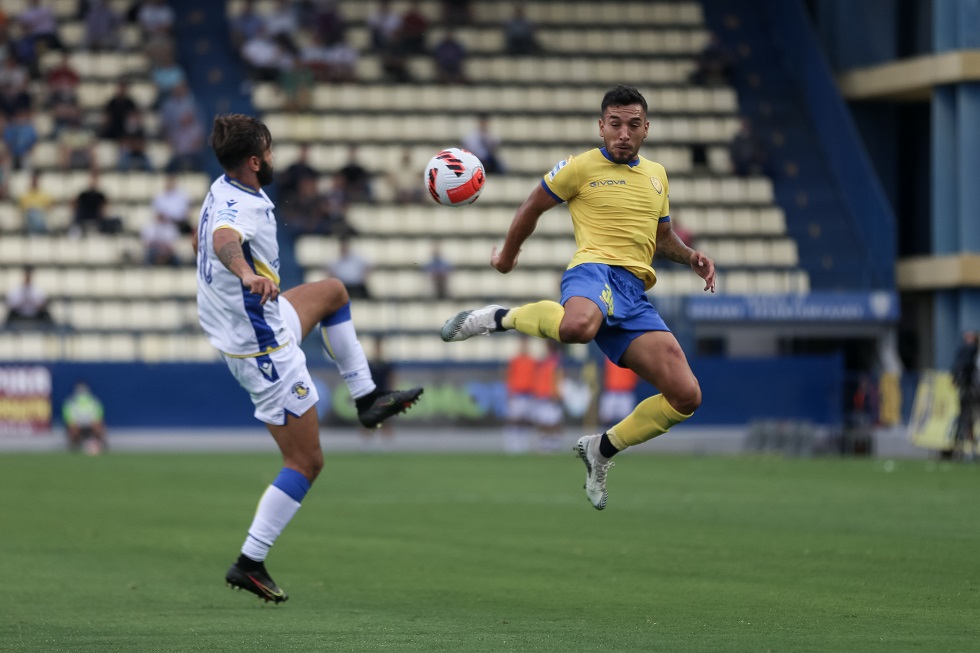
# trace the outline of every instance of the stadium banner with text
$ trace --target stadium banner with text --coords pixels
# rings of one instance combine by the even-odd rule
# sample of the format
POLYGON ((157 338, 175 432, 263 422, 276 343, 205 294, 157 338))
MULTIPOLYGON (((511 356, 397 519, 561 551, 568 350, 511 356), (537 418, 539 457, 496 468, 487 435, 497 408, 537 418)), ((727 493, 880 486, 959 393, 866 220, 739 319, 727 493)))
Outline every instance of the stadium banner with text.
POLYGON ((47 367, 39 365, 16 366, 0 365, 0 436, 43 434, 50 432, 52 417, 52 380, 50 372, 47 367))
POLYGON ((941 451, 953 449, 953 441, 959 413, 959 395, 949 372, 926 371, 921 376, 915 392, 912 411, 908 426, 908 435, 911 442, 915 445, 923 448, 941 451))
POLYGON ((897 293, 886 291, 862 292, 832 292, 816 291, 804 294, 693 296, 687 298, 686 314, 689 319, 706 322, 750 321, 765 322, 892 322, 899 318, 899 299, 897 293))
MULTIPOLYGON (((85 381, 103 403, 108 428, 231 428, 256 426, 251 401, 221 363, 54 363, 49 365, 51 393, 45 406, 55 406, 55 422, 61 422, 57 411, 77 381, 85 381)), ((702 425, 741 425, 761 416, 806 420, 821 424, 839 423, 843 388, 843 362, 839 356, 789 356, 759 359, 691 358, 691 364, 700 381, 705 402, 690 421, 702 425)), ((399 423, 428 426, 502 425, 506 413, 505 366, 485 363, 399 364, 393 361, 396 387, 425 386, 425 395, 411 411, 397 418, 399 423)), ((321 364, 310 367, 320 398, 317 408, 323 427, 358 427, 349 392, 334 368, 321 364)), ((595 413, 594 374, 576 361, 567 367, 562 399, 568 424, 588 426, 595 413)), ((643 383, 636 391, 637 402, 654 391, 643 383)))

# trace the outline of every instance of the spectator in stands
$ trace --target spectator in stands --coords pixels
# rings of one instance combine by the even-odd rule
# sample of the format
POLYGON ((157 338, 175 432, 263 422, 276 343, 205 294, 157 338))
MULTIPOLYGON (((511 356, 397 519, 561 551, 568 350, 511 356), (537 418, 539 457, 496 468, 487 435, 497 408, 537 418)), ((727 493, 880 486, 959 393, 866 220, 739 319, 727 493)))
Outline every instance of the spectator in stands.
POLYGON ((143 122, 142 113, 138 108, 134 108, 127 116, 123 129, 123 132, 118 141, 119 147, 119 155, 118 168, 122 171, 138 170, 147 171, 153 171, 154 167, 147 151, 147 134, 143 122))
POLYGON ((337 5, 336 0, 321 0, 314 17, 314 34, 326 45, 331 45, 345 38, 347 25, 343 15, 337 5))
POLYGON ((639 378, 632 370, 617 365, 607 358, 605 358, 602 386, 599 402, 598 415, 600 425, 603 429, 607 430, 627 417, 633 410, 636 404, 635 391, 639 378))
POLYGON ((108 216, 108 198, 101 190, 99 186, 99 174, 97 168, 92 168, 90 175, 90 181, 89 186, 81 191, 73 201, 73 223, 69 230, 69 235, 75 237, 86 231, 94 229, 101 233, 111 234, 120 232, 122 228, 122 222, 118 217, 108 216))
POLYGON ((283 35, 291 39, 292 36, 298 32, 300 27, 298 23, 296 14, 290 0, 275 0, 274 5, 269 13, 265 16, 263 21, 266 32, 273 38, 278 38, 283 35))
POLYGON ((32 115, 29 109, 22 108, 14 115, 13 119, 8 123, 3 132, 3 140, 10 154, 13 169, 19 170, 28 166, 31 155, 38 141, 38 135, 33 123, 32 115))
POLYGON ((0 111, 5 117, 12 118, 21 110, 26 109, 30 110, 33 105, 32 98, 28 90, 29 75, 27 70, 19 64, 17 59, 12 56, 7 56, 0 66, 0 111))
POLYGON ((370 172, 358 162, 358 149, 356 145, 350 145, 348 151, 348 159, 345 165, 338 171, 338 175, 343 181, 343 186, 348 202, 374 202, 370 172))
POLYGON ((11 56, 28 71, 32 79, 40 79, 40 71, 39 62, 40 52, 33 39, 19 22, 12 23, 8 32, 9 36, 9 45, 8 49, 11 56))
POLYGON ((95 147, 97 143, 96 133, 81 123, 81 115, 79 114, 63 124, 58 133, 57 142, 60 168, 64 170, 73 169, 90 169, 95 163, 95 147))
POLYGON ((49 308, 49 303, 46 293, 33 283, 33 267, 25 266, 23 270, 23 280, 20 285, 11 289, 6 296, 7 317, 6 318, 6 327, 23 326, 42 326, 51 325, 53 321, 49 308))
POLYGON ((54 203, 53 198, 40 187, 41 173, 35 169, 31 175, 29 187, 21 196, 19 200, 19 206, 24 222, 25 229, 28 233, 40 234, 48 232, 47 222, 48 213, 54 203))
POLYGON ((108 0, 89 0, 83 17, 85 24, 85 48, 94 51, 117 51, 121 48, 120 29, 122 25, 122 18, 111 5, 108 0))
POLYGON ((442 18, 446 26, 450 27, 467 25, 472 22, 472 10, 470 0, 442 0, 442 18))
POLYGON ((107 101, 103 109, 101 137, 112 140, 118 140, 124 135, 127 121, 132 112, 138 110, 138 106, 130 94, 128 81, 120 80, 117 84, 116 90, 112 97, 107 101))
POLYGON ((440 245, 438 241, 433 241, 431 256, 424 269, 428 274, 432 283, 434 297, 439 300, 447 299, 449 295, 448 285, 450 276, 453 270, 453 266, 442 254, 440 245))
POLYGON ((408 54, 422 54, 426 52, 426 34, 429 28, 429 20, 421 10, 419 0, 413 0, 401 18, 401 27, 399 36, 402 48, 408 54))
POLYGON ((344 39, 340 39, 328 48, 326 54, 326 61, 329 73, 327 81, 338 83, 351 83, 356 81, 357 75, 356 71, 359 57, 358 50, 351 45, 344 39))
POLYGON ((349 201, 346 193, 344 179, 339 175, 335 175, 331 186, 323 196, 322 201, 323 218, 326 225, 324 233, 336 236, 340 238, 349 238, 357 235, 357 231, 348 222, 349 201))
POLYGON ((387 81, 398 83, 407 83, 413 80, 408 66, 409 60, 409 53, 405 47, 400 33, 396 33, 386 44, 380 53, 382 70, 387 81))
POLYGON ((187 82, 185 73, 182 67, 176 60, 173 50, 169 48, 161 57, 157 65, 153 66, 151 70, 151 78, 155 86, 157 93, 153 106, 159 108, 177 86, 187 82))
POLYGON ((165 35, 169 37, 172 33, 175 18, 173 10, 165 0, 143 0, 137 12, 137 22, 145 39, 157 35, 165 35))
POLYGON ((403 150, 400 162, 387 174, 387 179, 392 189, 395 201, 399 203, 419 203, 424 201, 426 193, 425 188, 421 182, 423 165, 414 163, 413 156, 413 147, 407 146, 403 150))
POLYGON ((328 223, 323 214, 323 199, 318 192, 317 178, 303 175, 298 178, 287 199, 285 198, 279 203, 283 226, 294 236, 305 234, 322 234, 329 233, 328 223))
POLYGON ((340 238, 340 251, 337 259, 327 265, 327 271, 331 277, 338 279, 346 286, 350 298, 370 299, 370 294, 368 288, 368 279, 372 266, 366 259, 355 252, 351 248, 350 238, 340 238))
POLYGON ((71 66, 66 53, 60 64, 48 71, 47 82, 49 91, 45 108, 49 111, 53 121, 53 136, 57 137, 62 129, 68 124, 79 124, 82 119, 82 111, 78 100, 77 89, 80 79, 76 71, 71 66))
POLYGON ((62 417, 65 425, 69 451, 76 452, 83 448, 90 455, 97 455, 102 453, 107 449, 106 432, 104 421, 104 409, 102 403, 90 390, 87 383, 80 381, 75 384, 72 394, 65 401, 62 408, 62 417))
POLYGON ((144 248, 146 264, 152 266, 179 266, 180 262, 176 250, 180 240, 180 233, 177 227, 167 216, 160 213, 155 213, 154 220, 144 226, 140 233, 140 238, 144 248))
POLYGON ((242 6, 240 13, 232 17, 230 21, 232 43, 236 51, 240 52, 246 42, 257 35, 263 25, 263 19, 255 10, 255 4, 254 0, 245 0, 242 6))
POLYGON ((18 21, 24 31, 25 36, 31 39, 35 49, 38 53, 53 49, 64 50, 64 47, 58 35, 58 26, 56 16, 51 8, 42 4, 40 0, 30 0, 29 7, 18 16, 18 21))
POLYGON ((279 87, 284 96, 283 109, 289 112, 301 112, 309 110, 311 105, 314 80, 312 70, 300 60, 294 57, 285 57, 279 76, 279 87))
POLYGON ((314 180, 314 187, 321 173, 310 163, 310 142, 302 142, 299 146, 297 159, 280 173, 276 174, 280 204, 286 204, 291 202, 298 192, 298 186, 303 180, 308 178, 314 180))
POLYGON ((81 80, 79 74, 72 65, 68 53, 64 50, 58 63, 49 69, 45 77, 45 79, 50 89, 54 89, 67 88, 72 90, 76 90, 81 80))
POLYGON ((978 335, 976 331, 968 330, 962 333, 962 341, 956 352, 951 370, 952 380, 958 391, 959 401, 959 415, 954 440, 954 454, 965 454, 968 444, 970 454, 975 453, 975 438, 974 426, 980 406, 980 371, 978 371, 978 335))
POLYGON ((287 60, 288 55, 277 40, 269 35, 263 25, 256 35, 246 41, 241 51, 241 55, 249 69, 249 75, 254 79, 262 81, 273 81, 278 80, 281 71, 287 60))
POLYGON ((161 134, 168 142, 173 140, 180 129, 185 114, 192 112, 196 114, 200 113, 199 107, 186 82, 180 82, 171 91, 165 100, 161 103, 159 113, 161 134))
POLYGON ((185 110, 179 117, 177 129, 169 135, 168 139, 172 152, 172 156, 166 168, 167 172, 181 172, 200 171, 204 169, 203 157, 206 134, 204 125, 196 110, 185 110))
POLYGON ((561 390, 564 374, 560 343, 551 339, 546 340, 547 352, 544 358, 538 361, 534 374, 535 419, 538 435, 538 450, 544 452, 556 452, 560 446, 564 414, 561 398, 561 390))
POLYGON ((734 63, 734 59, 731 54, 723 44, 716 34, 711 33, 705 46, 699 54, 697 60, 697 66, 690 76, 690 80, 693 84, 708 86, 730 84, 734 63))
POLYGON ((536 38, 533 24, 527 19, 523 5, 519 3, 515 3, 512 17, 503 24, 503 30, 506 53, 513 55, 525 55, 536 54, 542 50, 536 38))
POLYGON ((153 209, 156 216, 161 216, 176 227, 180 234, 190 234, 193 230, 188 218, 188 213, 190 205, 190 198, 184 189, 178 185, 176 174, 167 174, 165 186, 153 199, 153 209))
POLYGON ((739 128, 730 144, 729 149, 733 171, 740 176, 765 175, 768 158, 768 153, 762 140, 755 134, 751 123, 748 118, 742 117, 739 128))
POLYGON ((534 396, 534 384, 537 362, 529 351, 530 339, 521 334, 517 353, 508 362, 505 381, 507 395, 504 434, 504 449, 506 453, 524 453, 530 449, 530 438, 533 427, 536 407, 534 396))
POLYGON ((380 0, 376 8, 369 16, 367 22, 370 31, 372 47, 377 52, 383 51, 390 40, 398 35, 402 24, 402 16, 392 8, 389 0, 380 0))
POLYGON ((436 72, 437 81, 444 84, 466 83, 465 66, 467 55, 466 49, 456 37, 452 30, 447 30, 442 39, 434 46, 432 54, 436 72))
POLYGON ((301 47, 299 55, 299 60, 305 67, 309 69, 313 77, 316 82, 326 82, 332 80, 331 61, 331 46, 327 46, 316 33, 313 33, 308 41, 301 47))
POLYGON ((499 155, 500 138, 493 134, 490 128, 490 116, 486 114, 479 114, 477 128, 463 139, 463 147, 478 157, 483 164, 486 174, 506 173, 506 167, 499 155))

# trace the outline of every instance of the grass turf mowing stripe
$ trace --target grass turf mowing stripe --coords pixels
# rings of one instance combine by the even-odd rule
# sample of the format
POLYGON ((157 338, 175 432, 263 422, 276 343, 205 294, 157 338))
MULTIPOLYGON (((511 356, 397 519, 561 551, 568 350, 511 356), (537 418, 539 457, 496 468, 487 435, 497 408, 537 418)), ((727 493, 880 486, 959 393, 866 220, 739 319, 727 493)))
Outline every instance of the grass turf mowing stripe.
POLYGON ((274 477, 280 462, 271 455, 113 455, 97 458, 50 455, 0 455, 0 563, 8 589, 0 595, 0 651, 239 651, 274 647, 280 650, 512 651, 683 651, 974 650, 977 638, 980 526, 975 506, 980 469, 967 465, 899 460, 890 470, 882 461, 625 455, 610 475, 610 504, 605 512, 592 510, 581 488, 584 469, 570 453, 562 456, 428 455, 334 455, 269 558, 269 570, 292 598, 277 608, 223 588, 222 575, 235 556, 261 492, 274 477))

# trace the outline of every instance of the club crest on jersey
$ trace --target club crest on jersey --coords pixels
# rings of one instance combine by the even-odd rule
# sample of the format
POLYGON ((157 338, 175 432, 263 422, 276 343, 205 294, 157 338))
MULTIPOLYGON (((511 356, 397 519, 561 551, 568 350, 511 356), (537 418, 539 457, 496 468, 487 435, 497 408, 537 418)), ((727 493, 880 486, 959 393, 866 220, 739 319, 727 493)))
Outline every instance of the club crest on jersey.
POLYGON ((310 392, 309 388, 302 382, 296 382, 292 387, 290 391, 300 399, 305 399, 309 396, 310 392))
POLYGON ((658 194, 659 195, 663 193, 663 186, 659 178, 655 177, 649 177, 653 187, 658 194))

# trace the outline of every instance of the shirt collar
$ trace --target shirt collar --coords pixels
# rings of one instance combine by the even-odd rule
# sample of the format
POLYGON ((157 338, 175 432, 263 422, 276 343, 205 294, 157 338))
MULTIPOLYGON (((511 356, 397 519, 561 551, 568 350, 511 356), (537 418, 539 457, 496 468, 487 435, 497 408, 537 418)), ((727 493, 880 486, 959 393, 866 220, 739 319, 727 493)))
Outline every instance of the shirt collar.
MULTIPOLYGON (((604 146, 599 150, 605 158, 611 162, 618 163, 612 159, 607 150, 604 146)), ((641 162, 638 156, 626 164, 630 167, 634 167, 641 162)))

